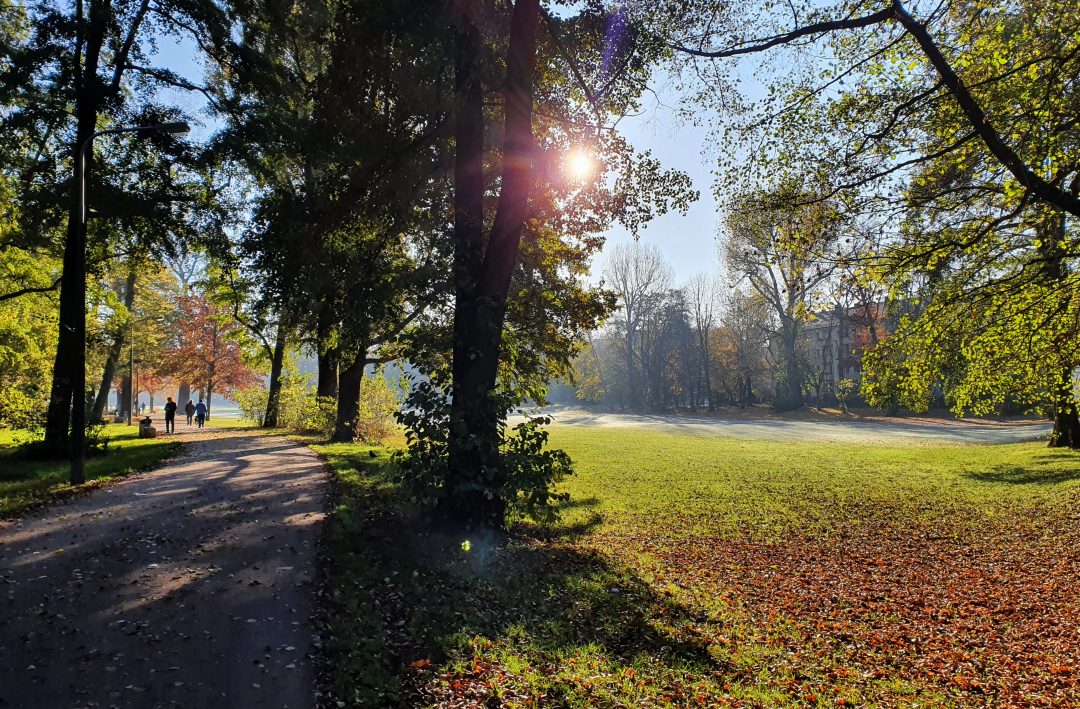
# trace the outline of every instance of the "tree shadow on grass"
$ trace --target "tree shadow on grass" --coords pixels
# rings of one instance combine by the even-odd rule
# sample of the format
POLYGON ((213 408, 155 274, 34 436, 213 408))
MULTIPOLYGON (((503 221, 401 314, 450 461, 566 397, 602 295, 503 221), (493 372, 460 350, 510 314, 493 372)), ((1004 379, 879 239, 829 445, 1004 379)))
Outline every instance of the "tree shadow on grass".
POLYGON ((1080 480, 1080 455, 1071 459, 1050 455, 1037 456, 1034 463, 1027 465, 998 465, 985 470, 966 473, 966 477, 979 482, 998 483, 1013 485, 1053 485, 1080 480))
MULTIPOLYGON (((330 555, 327 663, 325 677, 336 700, 368 706, 424 706, 465 701, 472 707, 488 702, 502 705, 490 692, 491 676, 519 675, 508 683, 520 689, 531 684, 526 675, 550 679, 569 658, 586 663, 596 658, 621 679, 623 668, 642 661, 704 676, 725 669, 704 643, 673 630, 695 620, 693 613, 626 568, 620 568, 599 552, 572 543, 599 519, 598 514, 561 531, 558 525, 529 526, 511 533, 460 531, 433 527, 402 502, 377 461, 353 459, 361 474, 339 483, 337 512, 328 530, 330 555)), ((564 683, 546 682, 546 700, 562 704, 575 689, 564 683)), ((596 499, 583 499, 566 506, 578 510, 596 507, 596 499)))

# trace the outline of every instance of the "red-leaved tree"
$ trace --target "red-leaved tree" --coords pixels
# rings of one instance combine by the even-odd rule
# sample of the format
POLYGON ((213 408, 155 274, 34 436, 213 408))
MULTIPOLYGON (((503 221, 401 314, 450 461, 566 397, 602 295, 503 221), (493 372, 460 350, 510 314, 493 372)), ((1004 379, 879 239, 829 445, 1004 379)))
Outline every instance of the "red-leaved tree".
POLYGON ((185 296, 180 299, 180 316, 173 343, 167 348, 159 371, 170 375, 180 382, 189 382, 205 392, 205 403, 209 411, 213 393, 217 391, 229 395, 239 389, 259 383, 259 375, 244 363, 238 337, 241 333, 239 325, 231 318, 229 313, 215 306, 201 296, 185 296))

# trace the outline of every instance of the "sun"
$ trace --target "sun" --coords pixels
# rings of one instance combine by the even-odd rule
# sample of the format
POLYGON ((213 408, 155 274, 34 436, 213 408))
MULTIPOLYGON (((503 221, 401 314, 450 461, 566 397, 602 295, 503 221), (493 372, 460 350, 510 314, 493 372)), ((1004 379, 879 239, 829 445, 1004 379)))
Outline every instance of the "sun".
POLYGON ((580 180, 585 180, 593 174, 595 167, 592 158, 583 151, 580 150, 573 153, 569 158, 567 165, 568 171, 573 178, 580 180))

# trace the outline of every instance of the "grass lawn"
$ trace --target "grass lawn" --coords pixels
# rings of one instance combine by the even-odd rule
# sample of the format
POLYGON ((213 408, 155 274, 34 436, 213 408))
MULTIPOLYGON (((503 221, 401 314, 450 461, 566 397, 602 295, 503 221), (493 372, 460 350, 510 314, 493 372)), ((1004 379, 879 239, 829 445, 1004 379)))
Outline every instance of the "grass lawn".
POLYGON ((86 459, 86 484, 80 487, 73 487, 67 483, 70 472, 68 460, 27 460, 16 457, 18 445, 31 439, 29 433, 0 429, 0 519, 17 516, 34 506, 46 503, 125 475, 151 468, 177 451, 180 445, 176 440, 160 439, 138 439, 137 427, 111 423, 104 429, 110 440, 108 455, 86 459))
POLYGON ((550 440, 573 456, 578 473, 563 484, 573 497, 558 525, 518 524, 508 535, 464 535, 431 529, 418 520, 387 474, 388 449, 334 445, 315 446, 338 472, 339 501, 330 530, 330 611, 324 636, 331 690, 343 702, 368 706, 758 706, 1067 706, 1080 704, 1080 514, 1080 454, 1032 445, 891 448, 833 443, 778 443, 631 430, 555 427, 550 440))

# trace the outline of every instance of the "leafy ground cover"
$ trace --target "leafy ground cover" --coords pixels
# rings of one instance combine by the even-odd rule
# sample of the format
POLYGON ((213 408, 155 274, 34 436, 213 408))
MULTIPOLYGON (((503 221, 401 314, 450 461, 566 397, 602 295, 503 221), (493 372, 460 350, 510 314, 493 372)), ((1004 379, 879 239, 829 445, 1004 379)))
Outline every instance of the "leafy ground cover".
POLYGON ((431 527, 418 517, 388 476, 389 449, 354 446, 317 446, 337 473, 338 501, 328 533, 331 558, 324 636, 328 694, 347 704, 423 706, 1065 706, 1080 703, 1080 551, 1077 506, 1080 495, 1080 456, 1035 445, 889 448, 833 443, 786 444, 628 430, 555 427, 551 439, 574 457, 579 472, 564 485, 573 497, 558 525, 518 524, 508 535, 474 535, 431 527))
POLYGON ((57 500, 74 493, 95 487, 119 477, 154 467, 177 451, 180 445, 175 439, 138 439, 137 428, 115 423, 102 429, 109 442, 107 455, 88 458, 86 462, 86 484, 74 487, 68 484, 69 466, 67 460, 34 460, 23 457, 20 446, 32 439, 30 433, 0 429, 0 519, 16 516, 35 506, 57 500))

